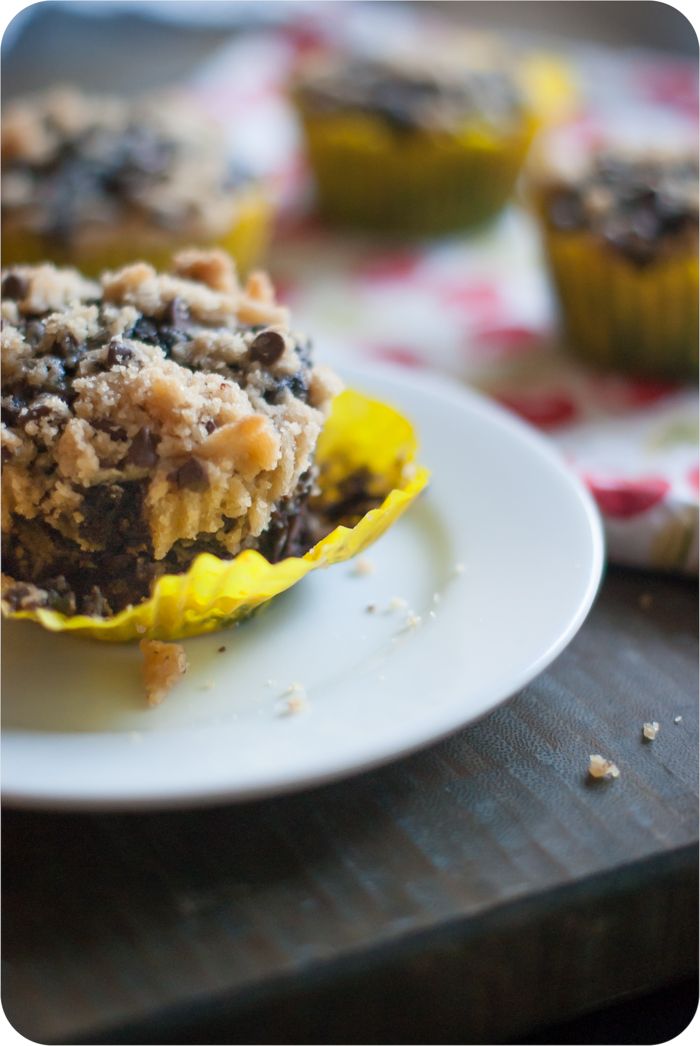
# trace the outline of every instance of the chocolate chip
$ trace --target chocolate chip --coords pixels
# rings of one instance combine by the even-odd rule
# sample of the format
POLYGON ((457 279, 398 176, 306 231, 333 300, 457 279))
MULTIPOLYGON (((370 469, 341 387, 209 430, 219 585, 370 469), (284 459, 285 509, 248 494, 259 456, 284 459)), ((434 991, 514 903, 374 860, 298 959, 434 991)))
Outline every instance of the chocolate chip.
POLYGON ((162 323, 169 327, 177 328, 185 325, 189 320, 189 309, 186 303, 180 298, 176 296, 168 302, 163 311, 160 318, 162 323))
POLYGON ((16 395, 11 395, 4 398, 2 404, 2 421, 9 426, 15 425, 20 416, 21 412, 25 409, 26 405, 22 399, 16 395))
POLYGON ((252 360, 260 362, 266 366, 270 366, 279 360, 285 349, 285 341, 281 334, 272 330, 266 330, 257 335, 250 346, 249 353, 252 360))
POLYGON ((29 281, 24 277, 16 273, 9 273, 3 280, 1 285, 2 295, 7 298, 14 300, 21 300, 25 298, 29 289, 29 281))
POLYGON ((133 351, 119 340, 115 339, 110 342, 106 359, 107 366, 111 368, 117 365, 122 365, 133 357, 133 351))
POLYGON ((207 433, 210 434, 216 430, 217 426, 215 422, 210 419, 205 422, 205 428, 207 433))
POLYGON ((24 333, 24 337, 31 347, 35 347, 41 342, 45 334, 46 329, 44 323, 38 320, 31 320, 26 326, 24 333))
POLYGON ((152 468, 158 460, 156 450, 159 439, 148 427, 142 427, 134 438, 124 460, 125 464, 131 464, 139 468, 152 468))
POLYGON ((177 485, 181 489, 185 489, 200 493, 206 491, 209 486, 209 481, 207 471, 205 467, 198 459, 191 457, 180 467, 169 476, 177 485))
POLYGON ((93 428, 99 431, 107 433, 113 441, 126 441, 128 437, 127 433, 125 429, 108 420, 97 419, 92 421, 93 428))
POLYGON ((152 320, 142 316, 136 322, 130 332, 129 336, 137 340, 145 343, 154 345, 158 344, 158 330, 156 325, 152 320))

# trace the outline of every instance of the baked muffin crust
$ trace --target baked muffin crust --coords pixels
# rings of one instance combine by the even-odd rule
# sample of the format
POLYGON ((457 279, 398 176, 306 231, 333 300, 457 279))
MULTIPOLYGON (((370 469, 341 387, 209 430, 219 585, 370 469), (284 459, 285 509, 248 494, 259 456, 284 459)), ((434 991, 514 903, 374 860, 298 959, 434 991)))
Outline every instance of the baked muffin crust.
POLYGON ((287 310, 276 303, 272 286, 264 274, 254 274, 240 287, 231 260, 222 252, 189 250, 175 257, 173 272, 160 274, 143 262, 103 275, 99 283, 51 265, 17 267, 3 275, 2 410, 4 569, 17 583, 5 587, 12 605, 50 605, 104 614, 146 597, 153 579, 161 572, 183 570, 200 550, 228 557, 255 546, 273 559, 288 553, 293 521, 297 540, 304 506, 313 490, 313 455, 324 417, 340 382, 328 369, 312 365, 310 344, 291 330, 287 310))

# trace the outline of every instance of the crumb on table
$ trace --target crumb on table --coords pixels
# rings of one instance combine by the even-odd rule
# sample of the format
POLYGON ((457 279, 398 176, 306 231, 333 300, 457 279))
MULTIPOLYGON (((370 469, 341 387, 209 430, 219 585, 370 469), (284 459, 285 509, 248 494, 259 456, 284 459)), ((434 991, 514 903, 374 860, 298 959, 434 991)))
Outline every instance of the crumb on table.
POLYGON ((645 740, 650 741, 655 740, 660 728, 660 724, 655 721, 650 722, 645 722, 642 727, 642 733, 645 740))
POLYGON ((143 656, 143 664, 142 668, 147 700, 151 707, 160 704, 170 690, 186 673, 188 664, 184 649, 180 644, 163 642, 156 640, 142 640, 139 645, 143 656))
POLYGON ((591 754, 589 757, 589 763, 588 772, 590 776, 597 779, 608 778, 616 778, 620 776, 620 771, 615 763, 598 754, 591 754))

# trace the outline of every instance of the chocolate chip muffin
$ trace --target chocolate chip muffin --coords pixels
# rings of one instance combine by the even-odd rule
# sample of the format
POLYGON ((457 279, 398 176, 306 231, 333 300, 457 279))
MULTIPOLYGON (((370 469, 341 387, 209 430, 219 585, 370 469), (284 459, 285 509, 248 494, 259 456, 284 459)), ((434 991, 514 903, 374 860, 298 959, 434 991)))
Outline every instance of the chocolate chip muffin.
POLYGON ((293 93, 303 125, 321 212, 330 221, 353 226, 413 233, 438 233, 475 225, 494 217, 508 201, 535 128, 535 119, 516 75, 485 48, 458 49, 453 55, 446 47, 423 53, 411 52, 370 59, 353 56, 314 62, 300 72, 293 93))
POLYGON ((260 187, 229 159, 221 131, 179 97, 165 96, 134 101, 84 95, 70 88, 57 88, 43 94, 11 102, 2 115, 2 207, 4 264, 32 263, 49 259, 58 264, 74 264, 90 275, 141 257, 157 266, 166 265, 174 250, 185 244, 220 245, 231 251, 243 272, 255 261, 265 242, 270 208, 260 187))
POLYGON ((241 287, 230 259, 223 252, 190 250, 176 256, 172 272, 160 274, 143 261, 103 275, 98 283, 50 264, 14 267, 2 274, 2 412, 4 599, 10 610, 48 607, 70 614, 109 615, 148 597, 154 579, 165 573, 182 573, 203 550, 228 559, 245 549, 257 549, 271 561, 306 551, 317 537, 308 505, 315 479, 314 451, 338 381, 331 372, 312 363, 310 344, 291 330, 287 310, 277 304, 266 276, 253 273, 241 287))
POLYGON ((540 178, 535 192, 548 260, 561 305, 568 344, 586 361, 639 374, 679 378, 697 378, 698 342, 698 163, 696 154, 605 150, 569 168, 553 167, 540 178))

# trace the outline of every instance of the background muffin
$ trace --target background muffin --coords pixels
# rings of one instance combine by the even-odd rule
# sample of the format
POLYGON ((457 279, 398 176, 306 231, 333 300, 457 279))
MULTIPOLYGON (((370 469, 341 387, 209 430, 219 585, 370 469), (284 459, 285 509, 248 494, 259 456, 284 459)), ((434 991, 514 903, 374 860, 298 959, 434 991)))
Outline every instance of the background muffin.
POLYGON ((4 265, 51 260, 58 264, 75 264, 89 276, 140 257, 159 267, 165 265, 175 249, 189 243, 224 246, 244 272, 259 258, 267 238, 269 207, 261 187, 236 170, 228 156, 220 130, 179 99, 169 96, 132 102, 110 97, 89 96, 63 87, 10 103, 3 115, 2 138, 3 184, 2 188, 3 258, 4 265))
POLYGON ((321 212, 330 221, 353 226, 416 233, 438 233, 475 225, 496 216, 509 198, 536 127, 536 119, 517 79, 489 47, 446 47, 416 52, 367 59, 356 57, 317 59, 300 72, 293 94, 302 122, 321 212))
POLYGON ((686 378, 697 378, 698 348, 698 161, 695 153, 605 149, 567 167, 560 166, 539 174, 534 194, 542 225, 546 255, 559 300, 567 343, 586 362, 641 375, 686 378))

